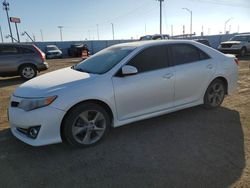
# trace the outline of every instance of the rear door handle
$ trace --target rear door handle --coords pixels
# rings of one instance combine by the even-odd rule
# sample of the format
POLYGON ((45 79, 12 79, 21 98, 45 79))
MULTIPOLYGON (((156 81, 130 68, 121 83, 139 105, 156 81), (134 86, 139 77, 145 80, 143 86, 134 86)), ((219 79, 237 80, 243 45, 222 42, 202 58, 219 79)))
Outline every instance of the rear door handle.
POLYGON ((169 73, 167 74, 166 74, 162 77, 168 79, 169 79, 173 77, 173 73, 169 73))
POLYGON ((208 64, 207 67, 208 69, 212 69, 213 67, 213 65, 212 64, 208 64))

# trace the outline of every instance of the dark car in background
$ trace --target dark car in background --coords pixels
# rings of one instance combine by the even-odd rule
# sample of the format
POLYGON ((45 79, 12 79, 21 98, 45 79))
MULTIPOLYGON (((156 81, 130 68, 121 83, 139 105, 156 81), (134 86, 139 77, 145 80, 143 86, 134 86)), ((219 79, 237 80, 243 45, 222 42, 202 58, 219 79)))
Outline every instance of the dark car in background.
POLYGON ((169 35, 165 34, 160 35, 162 34, 156 34, 154 35, 147 35, 140 37, 139 41, 140 39, 140 41, 151 40, 160 40, 169 39, 170 38, 169 35))
POLYGON ((72 44, 68 50, 68 55, 71 57, 81 57, 82 56, 82 52, 84 45, 85 44, 72 44))
POLYGON ((19 43, 13 44, 9 44, 5 43, 7 44, 0 44, 0 76, 3 77, 15 76, 20 75, 23 79, 27 80, 36 77, 38 71, 42 71, 48 69, 48 65, 45 60, 45 55, 39 48, 34 45, 30 44, 17 44, 19 43))
POLYGON ((201 43, 210 47, 211 46, 208 40, 206 39, 195 39, 195 41, 201 43))

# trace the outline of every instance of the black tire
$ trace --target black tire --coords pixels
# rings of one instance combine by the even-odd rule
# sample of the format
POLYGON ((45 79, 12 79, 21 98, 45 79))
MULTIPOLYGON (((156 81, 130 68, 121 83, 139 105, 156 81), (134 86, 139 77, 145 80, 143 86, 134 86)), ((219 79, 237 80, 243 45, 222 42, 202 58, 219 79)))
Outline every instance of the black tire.
POLYGON ((240 56, 243 57, 246 55, 247 51, 245 47, 243 47, 240 51, 240 56))
POLYGON ((204 96, 204 107, 208 109, 210 109, 218 107, 221 105, 224 99, 226 93, 226 89, 225 85, 223 81, 219 79, 214 79, 216 80, 212 81, 208 87, 204 96))
POLYGON ((22 79, 27 80, 31 79, 37 76, 37 70, 35 66, 30 64, 25 64, 27 65, 22 65, 19 70, 19 73, 22 78, 22 79))
POLYGON ((102 141, 109 131, 111 125, 111 121, 110 117, 107 112, 103 107, 99 105, 94 103, 86 102, 87 103, 82 103, 76 106, 68 112, 62 124, 62 131, 63 129, 62 135, 68 143, 75 147, 80 147, 78 148, 92 146, 102 141), (95 118, 97 115, 96 111, 97 112, 98 112, 102 115, 98 115, 104 119, 100 119, 99 121, 99 125, 97 126, 98 122, 97 121, 94 125, 88 122, 95 121, 91 118, 95 118), (86 117, 83 118, 78 116, 83 116, 87 114, 88 123, 86 120, 86 117), (95 131, 95 130, 92 126, 92 131, 91 129, 91 125, 95 127, 100 130, 99 131, 95 131), (100 121, 105 122, 105 126, 100 123, 100 121), (92 138, 92 141, 87 142, 87 138, 88 136, 90 141, 92 138), (96 113, 96 115, 93 114, 96 113), (78 132, 76 133, 73 132, 78 132))

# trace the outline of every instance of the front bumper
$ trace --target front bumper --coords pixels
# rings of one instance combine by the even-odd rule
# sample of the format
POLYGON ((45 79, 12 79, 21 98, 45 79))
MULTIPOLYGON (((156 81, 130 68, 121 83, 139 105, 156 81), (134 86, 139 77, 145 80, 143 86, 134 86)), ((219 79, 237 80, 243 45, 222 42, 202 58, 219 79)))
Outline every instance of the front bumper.
MULTIPOLYGON (((28 111, 28 112, 16 107, 9 107, 8 113, 9 117, 9 121, 11 129, 11 131, 15 137, 16 137, 20 140, 30 145, 35 146, 39 146, 51 144, 58 143, 62 142, 60 131, 61 123, 65 113, 64 111, 49 106, 45 107, 44 107, 30 111, 28 111), (25 129, 30 129, 28 128, 33 127, 35 126, 40 126, 40 129, 38 134, 36 138, 32 138, 27 135, 19 130, 18 129, 18 128, 25 129)), ((16 97, 11 97, 14 98, 16 97)))

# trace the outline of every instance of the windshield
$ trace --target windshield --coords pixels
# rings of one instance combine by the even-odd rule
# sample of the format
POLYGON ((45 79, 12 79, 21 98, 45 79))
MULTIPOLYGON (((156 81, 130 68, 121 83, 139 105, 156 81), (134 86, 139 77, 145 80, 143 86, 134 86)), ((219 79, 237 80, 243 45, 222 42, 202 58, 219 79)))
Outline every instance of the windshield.
POLYGON ((249 36, 235 36, 229 40, 233 41, 247 41, 247 40, 249 36))
POLYGON ((79 71, 91 73, 96 74, 102 74, 108 71, 114 67, 117 64, 125 57, 129 54, 134 50, 134 48, 128 47, 113 47, 102 50, 91 57, 85 60, 74 66, 74 69, 79 71))

